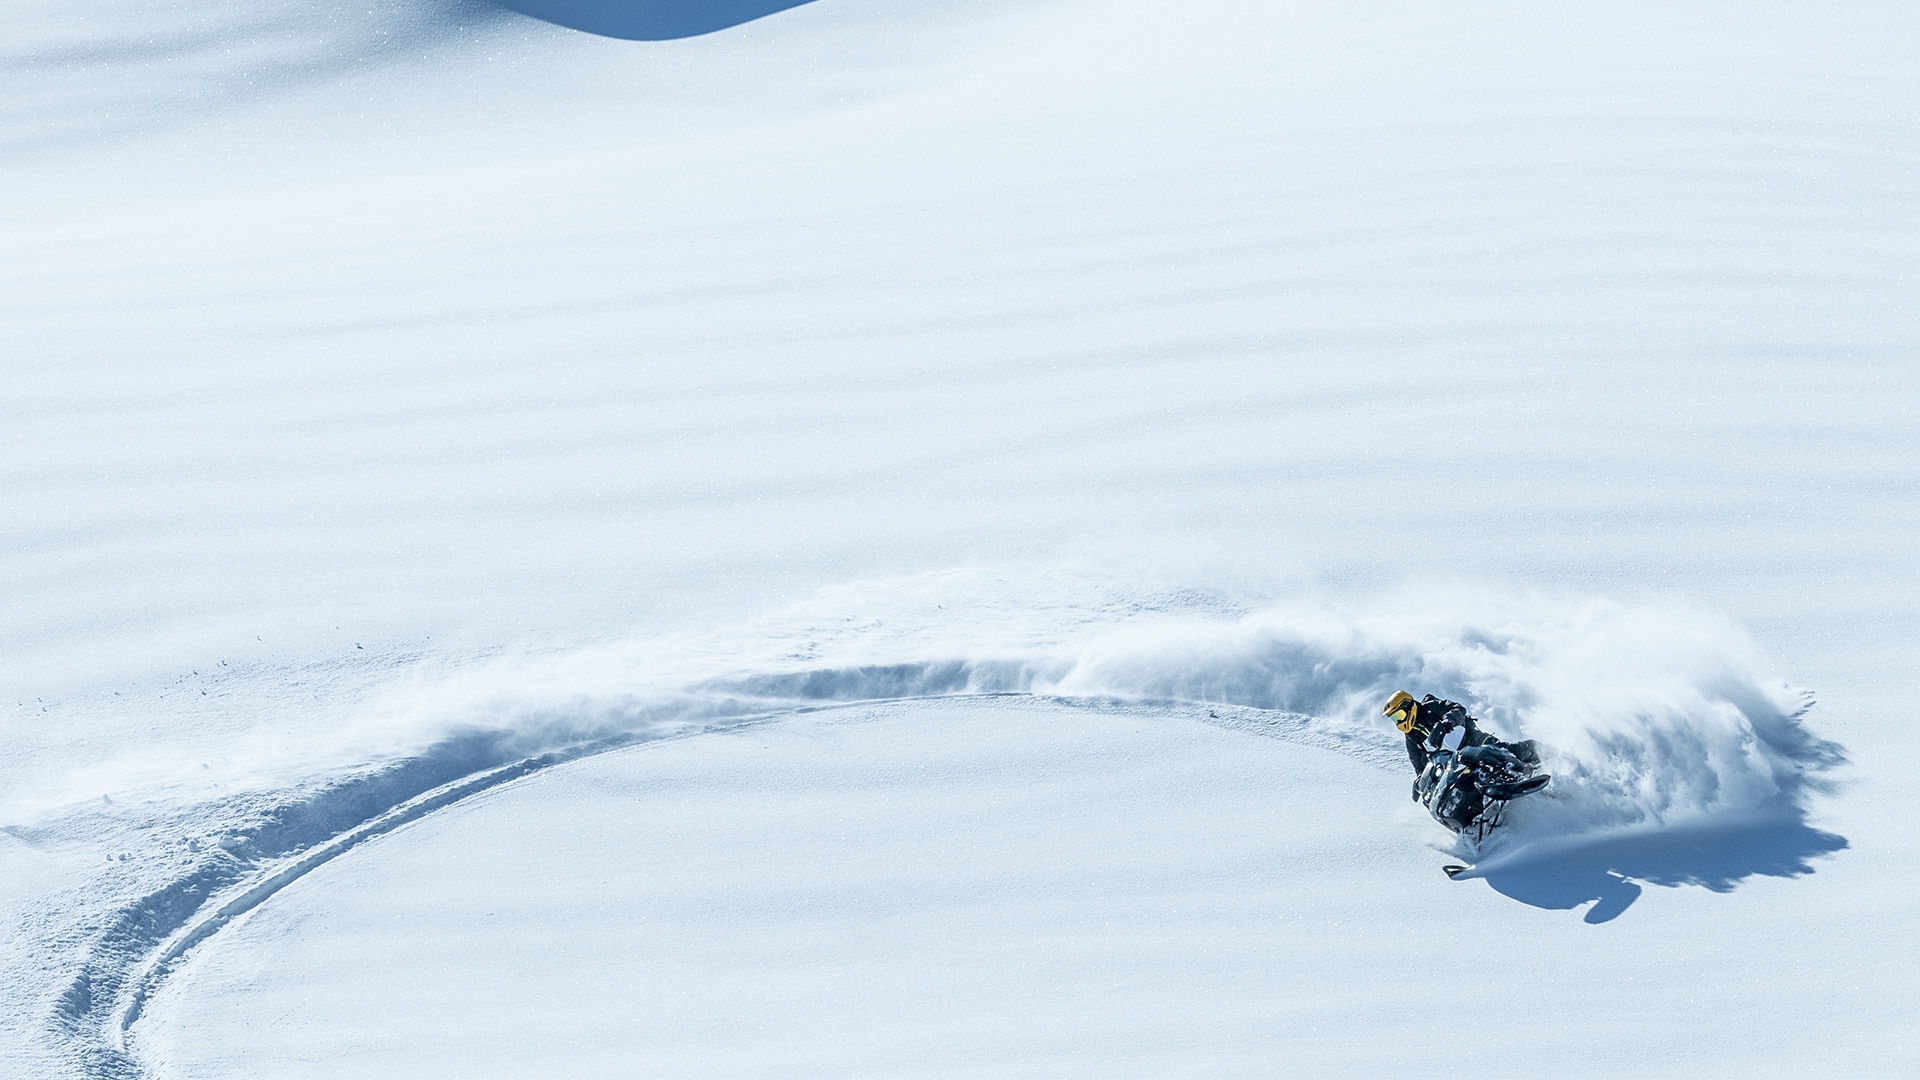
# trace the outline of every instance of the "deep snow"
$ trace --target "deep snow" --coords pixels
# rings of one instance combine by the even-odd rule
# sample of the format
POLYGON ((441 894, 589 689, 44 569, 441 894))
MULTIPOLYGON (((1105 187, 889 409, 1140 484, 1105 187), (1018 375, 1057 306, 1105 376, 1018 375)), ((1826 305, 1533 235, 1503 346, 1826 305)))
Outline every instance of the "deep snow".
MULTIPOLYGON (((325 934, 369 934, 327 882, 380 873, 369 913, 440 886, 374 857, 442 830, 437 784, 481 785, 504 834, 537 827, 531 783, 485 771, 534 757, 549 781, 615 765, 543 758, 857 699, 1011 690, 1164 710, 1179 701, 1267 710, 1377 790, 1398 816, 1326 826, 1354 850, 1288 902, 1358 917, 1391 882, 1447 918, 1538 919, 1539 972, 1630 997, 1604 1022, 1632 1041, 1663 1016, 1698 1050, 1692 1066, 1795 1072, 1817 1050, 1868 1075, 1912 1071, 1915 849, 1902 784, 1916 627, 1916 91, 1905 7, 1631 5, 1574 13, 1515 4, 1290 6, 820 0, 689 38, 720 6, 629 4, 627 41, 573 31, 615 8, 569 3, 547 23, 482 4, 43 4, 14 4, 0 69, 0 417, 0 638, 11 711, 0 769, 0 1063, 23 1076, 108 1075, 237 1059, 245 1034, 193 1026, 265 985, 302 993, 291 910, 335 912, 325 934), (1383 732, 1371 712, 1394 685, 1461 695, 1500 728, 1546 739, 1562 782, 1515 830, 1533 845, 1477 882, 1438 882, 1383 732), (1593 934, 1630 956, 1658 946, 1664 965, 1619 991, 1593 934), (169 1003, 134 1025, 147 1065, 120 1054, 128 1004, 152 989, 169 1003), (207 921, 225 904, 280 879, 233 928, 207 921), (173 934, 200 935, 177 969, 152 967, 173 934), (1716 1015, 1708 988, 1738 985, 1748 1008, 1716 1015)), ((1329 1067, 1391 1017, 1351 1012, 1339 1040, 1263 1032, 1329 1067)), ((602 1030, 576 1053, 526 1045, 518 1072, 584 1067, 641 1033, 602 1030)), ((335 1064, 407 1034, 341 1016, 335 1064)), ((1280 866, 1321 841, 1275 821, 1251 839, 1280 866)), ((1153 738, 1229 755, 1218 728, 1173 726, 1153 738)), ((1168 1071, 1255 1064, 1159 1044, 1168 1071)), ((1255 749, 1283 792, 1307 759, 1255 749)), ((1396 956, 1340 975, 1410 985, 1396 956)), ((1116 950, 1100 961, 1144 981, 1160 960, 1116 950)), ((1216 899, 1250 910, 1269 895, 1240 876, 1216 899)), ((797 1052, 741 1036, 742 1069, 797 1052)), ((1009 732, 973 729, 1022 775, 1009 732)), ((859 754, 885 757, 894 726, 875 724, 859 754)), ((562 893, 592 866, 542 865, 562 893)), ((566 905, 524 923, 565 933, 566 905)), ((1016 850, 973 883, 1020 871, 1016 850)), ((1097 753, 1074 782, 1106 784, 1097 753)))
POLYGON ((1593 926, 1446 880, 1396 772, 1292 741, 1206 726, 1204 709, 1072 708, 990 699, 843 709, 598 757, 471 800, 309 876, 220 940, 150 1009, 151 1058, 164 1076, 513 1076, 529 1060, 562 1060, 571 1076, 1190 1075, 1409 1075, 1431 1068, 1440 1040, 1442 1074, 1524 1070, 1552 1076, 1683 1075, 1845 1067, 1876 1036, 1813 957, 1742 949, 1703 973, 1688 942, 1735 918, 1757 939, 1791 939, 1801 919, 1757 889, 1665 897, 1657 927, 1593 926), (1405 996, 1452 975, 1441 1024, 1382 1022, 1405 996), (1675 1022, 1699 996, 1714 999, 1712 1013, 1675 1022))

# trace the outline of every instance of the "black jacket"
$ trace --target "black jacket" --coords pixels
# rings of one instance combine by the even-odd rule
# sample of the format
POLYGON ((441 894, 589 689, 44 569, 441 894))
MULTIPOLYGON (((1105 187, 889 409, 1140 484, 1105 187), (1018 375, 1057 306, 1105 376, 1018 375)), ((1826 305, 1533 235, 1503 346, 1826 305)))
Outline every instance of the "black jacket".
POLYGON ((1438 749, 1443 739, 1456 728, 1466 729, 1460 744, 1462 748, 1489 741, 1489 737, 1478 728, 1476 720, 1458 703, 1426 695, 1418 705, 1412 729, 1406 735, 1407 753, 1416 773, 1422 772, 1433 750, 1438 749))

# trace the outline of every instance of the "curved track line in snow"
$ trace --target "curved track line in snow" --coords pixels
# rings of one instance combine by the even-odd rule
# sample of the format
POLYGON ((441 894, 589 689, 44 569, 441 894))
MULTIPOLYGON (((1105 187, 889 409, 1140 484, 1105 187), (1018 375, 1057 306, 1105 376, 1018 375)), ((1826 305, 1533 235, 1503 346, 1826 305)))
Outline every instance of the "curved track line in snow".
POLYGON ((90 1075, 111 1080, 134 1080, 147 1075, 130 1044, 130 1033, 154 994, 192 950, 308 873, 365 843, 492 788, 564 763, 636 745, 741 728, 803 714, 900 702, 1027 698, 1069 707, 1177 716, 1256 735, 1312 745, 1381 765, 1393 764, 1398 749, 1378 732, 1323 723, 1307 716, 1225 706, 1202 710, 1191 702, 1122 701, 1007 692, 986 692, 861 699, 824 705, 801 705, 674 733, 616 735, 479 770, 401 801, 359 824, 313 843, 298 854, 227 882, 202 868, 122 910, 120 923, 152 933, 145 952, 132 956, 131 940, 96 957, 133 970, 116 981, 108 965, 90 966, 63 997, 60 1019, 90 1075), (110 999, 98 1001, 91 987, 119 983, 110 999), (197 905, 180 910, 197 897, 197 905))
MULTIPOLYGON (((303 836, 307 843, 298 855, 265 866, 244 857, 217 857, 121 909, 56 1007, 55 1021, 67 1034, 89 1075, 117 1079, 144 1076, 126 1044, 125 1033, 139 1018, 148 999, 184 954, 300 877, 358 845, 476 793, 561 762, 635 741, 639 736, 568 748, 480 770, 406 799, 337 834, 319 838, 303 836)), ((355 784, 349 782, 291 807, 285 817, 311 816, 316 822, 329 820, 324 803, 351 800, 355 784)))
POLYGON ((141 896, 110 914, 107 928, 88 951, 80 971, 56 1003, 53 1020, 89 1076, 125 1080, 145 1076, 126 1041, 152 995, 184 955, 232 922, 314 869, 372 839, 491 788, 565 762, 644 742, 689 736, 824 707, 816 706, 734 716, 712 724, 641 728, 581 741, 502 762, 499 753, 509 745, 494 733, 466 733, 436 745, 427 754, 333 785, 273 808, 253 831, 172 881, 141 896))
POLYGON ((170 971, 170 966, 185 953, 302 876, 367 841, 480 792, 559 763, 627 744, 632 740, 610 740, 605 743, 518 761, 442 786, 391 809, 363 825, 317 845, 305 853, 273 870, 173 936, 133 980, 113 1023, 120 1049, 125 1050, 124 1034, 139 1018, 149 997, 170 971))

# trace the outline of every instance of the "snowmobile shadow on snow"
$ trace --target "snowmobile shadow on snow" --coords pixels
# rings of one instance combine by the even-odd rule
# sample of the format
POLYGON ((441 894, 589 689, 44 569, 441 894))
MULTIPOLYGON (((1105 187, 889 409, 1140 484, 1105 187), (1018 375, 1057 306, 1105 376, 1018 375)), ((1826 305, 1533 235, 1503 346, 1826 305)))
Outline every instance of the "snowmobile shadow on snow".
POLYGON ((640 41, 660 41, 687 38, 722 30, 808 3, 811 0, 492 0, 497 6, 561 26, 606 37, 640 41))
POLYGON ((1535 907, 1570 910, 1591 901, 1593 905, 1583 918, 1589 923, 1603 923, 1618 917, 1641 896, 1643 883, 1670 887, 1693 885, 1726 893, 1751 876, 1796 877, 1814 873, 1813 860, 1848 848, 1845 837, 1815 829, 1798 814, 1774 820, 1721 825, 1704 825, 1599 838, 1566 846, 1548 843, 1489 860, 1473 872, 1501 894, 1535 907))

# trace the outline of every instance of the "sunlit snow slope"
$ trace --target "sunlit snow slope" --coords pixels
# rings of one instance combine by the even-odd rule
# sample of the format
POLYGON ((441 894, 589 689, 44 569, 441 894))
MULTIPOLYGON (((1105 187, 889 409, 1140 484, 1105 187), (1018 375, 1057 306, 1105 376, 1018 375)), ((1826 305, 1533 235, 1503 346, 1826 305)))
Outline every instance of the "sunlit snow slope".
MULTIPOLYGON (((1695 1015, 1699 937, 1719 938, 1728 898, 1696 888, 1632 933, 1604 934, 1566 915, 1449 882, 1437 872, 1394 775, 1342 754, 1195 723, 1206 712, 1057 708, 993 701, 858 708, 614 754, 463 805, 306 878, 217 942, 154 1003, 149 1051, 162 1076, 507 1076, 528 1059, 565 1062, 567 1076, 1018 1075, 1479 1075, 1512 1067, 1551 1076, 1698 1075, 1798 1058, 1841 1018, 1804 990, 1822 980, 1814 957, 1742 949, 1717 961, 1715 1008, 1695 1015), (1448 1007, 1485 1021, 1435 1065, 1432 1037, 1381 1030, 1382 1006, 1463 962, 1483 973, 1454 987, 1448 1007)), ((1637 898, 1637 884, 1559 880, 1561 888, 1606 919, 1637 898)), ((1778 902, 1743 919, 1749 933, 1789 934, 1798 918, 1778 902)))
POLYGON ((1633 1073, 1914 1072, 1917 854, 1903 784, 1920 595, 1920 308, 1920 99, 1908 6, 1384 4, 1018 0, 599 0, 14 4, 0 50, 0 670, 7 691, 0 779, 0 1075, 250 1075, 397 1075, 420 1071, 418 1032, 334 950, 417 942, 445 1012, 468 984, 496 995, 442 1031, 440 1064, 580 1075, 636 1056, 699 1073, 1113 1072, 1116 1058, 1062 1050, 1121 1030, 1153 1073, 1261 1073, 1280 1058, 1359 1072, 1420 1056, 1393 1009, 1314 1012, 1341 985, 1435 994, 1425 960, 1478 929, 1519 943, 1473 972, 1488 1056, 1541 1048, 1601 1075, 1596 1046, 1637 1045, 1633 1073), (1446 882, 1377 704, 1395 686, 1458 696, 1501 731, 1541 738, 1558 779, 1476 881, 1446 882), (581 1006, 573 1044, 491 1024, 525 1006, 491 960, 546 934, 567 945, 524 975, 534 996, 617 933, 607 987, 663 978, 696 1004, 776 969, 771 1005, 817 978, 880 980, 770 1026, 624 1025, 617 993, 581 1006), (946 740, 991 791, 1036 790, 1035 811, 1104 799, 1053 848, 1015 842, 1026 803, 966 808, 967 785, 913 777, 946 740), (793 816, 792 843, 829 844, 832 823, 894 806, 925 827, 866 835, 820 865, 736 825, 757 806, 793 816), (1086 967, 1021 984, 1017 962, 941 935, 944 905, 1037 952, 1069 940, 1086 967), (1143 842, 1126 869, 1071 861, 1172 804, 1206 843, 1143 842), (658 899, 713 937, 765 944, 699 964, 634 925, 658 899), (1194 974, 1209 928, 1152 906, 1193 888, 1252 959, 1194 974), (595 815, 611 784, 632 817, 593 846, 540 850, 542 820, 595 815), (1165 1015, 1241 1019, 1208 1041, 1128 1020, 1160 975, 1184 978, 1165 1015), (929 907, 869 939, 874 866, 895 865, 929 907), (846 760, 811 773, 813 708, 883 699, 845 714, 846 760), (768 922, 706 900, 741 886, 832 904, 823 923, 782 899, 768 922), (1015 983, 1085 1010, 1055 1026, 1016 1008, 1015 983), (714 794, 648 809, 664 768, 714 794), (935 859, 979 829, 991 854, 943 876, 935 859), (1131 898, 1122 935, 1072 882, 1131 898), (267 1011, 327 998, 340 1008, 296 1031, 267 1011), (454 890, 461 918, 439 925, 419 899, 454 890), (921 965, 945 958, 956 981, 893 983, 921 965), (477 905, 497 897, 518 915, 494 928, 477 905))

